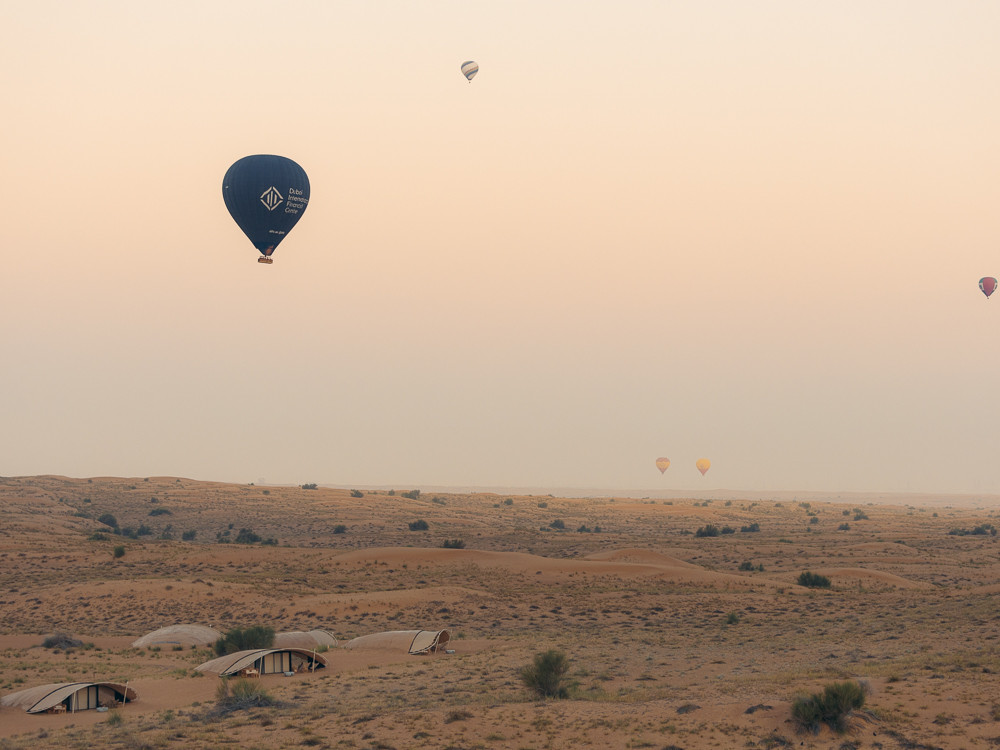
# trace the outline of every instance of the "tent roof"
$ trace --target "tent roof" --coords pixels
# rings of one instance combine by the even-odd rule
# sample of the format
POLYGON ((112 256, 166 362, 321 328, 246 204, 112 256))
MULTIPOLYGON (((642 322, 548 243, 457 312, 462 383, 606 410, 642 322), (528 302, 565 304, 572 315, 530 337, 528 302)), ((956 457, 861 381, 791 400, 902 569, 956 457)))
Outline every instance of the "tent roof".
POLYGON ((133 642, 132 646, 137 648, 161 645, 210 645, 220 638, 223 634, 208 626, 193 624, 179 624, 161 628, 140 638, 133 642))
POLYGON ((289 631, 277 633, 274 642, 274 646, 283 648, 294 647, 313 649, 323 646, 335 647, 339 644, 336 637, 324 630, 312 630, 307 632, 299 631, 289 631))
POLYGON ((344 647, 348 649, 373 649, 399 651, 415 654, 421 654, 433 651, 442 646, 450 640, 450 634, 448 630, 431 631, 421 630, 407 630, 405 631, 390 631, 358 637, 346 643, 344 647))
POLYGON ((194 669, 198 671, 225 675, 234 674, 253 665, 255 661, 270 653, 289 652, 299 655, 308 660, 313 660, 324 667, 329 663, 323 654, 318 654, 309 649, 290 647, 280 648, 244 650, 222 656, 204 663, 194 669))
POLYGON ((79 682, 73 683, 47 684, 9 694, 0 699, 0 705, 10 707, 19 707, 30 713, 36 713, 43 712, 59 704, 71 695, 79 690, 92 686, 105 687, 112 689, 126 696, 126 702, 137 700, 137 694, 135 690, 119 683, 105 682, 79 682))

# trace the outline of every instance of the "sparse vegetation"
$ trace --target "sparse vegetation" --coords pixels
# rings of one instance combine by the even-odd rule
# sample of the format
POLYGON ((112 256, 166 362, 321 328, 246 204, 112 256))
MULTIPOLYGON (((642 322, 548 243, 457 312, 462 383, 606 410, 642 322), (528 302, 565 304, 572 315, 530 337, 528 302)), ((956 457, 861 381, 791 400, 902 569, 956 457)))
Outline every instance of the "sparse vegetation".
POLYGON ((264 689, 260 681, 243 678, 238 678, 231 681, 225 677, 220 679, 216 692, 216 705, 210 715, 217 716, 241 710, 276 705, 276 699, 264 689))
POLYGON ((356 489, 352 489, 351 491, 350 489, 350 496, 353 498, 363 498, 364 496, 363 492, 360 491, 356 489))
POLYGON ((83 647, 83 642, 65 633, 56 633, 43 639, 42 647, 49 649, 57 649, 66 650, 83 647))
POLYGON ((307 483, 302 485, 301 484, 301 489, 306 490, 314 490, 318 489, 318 483, 307 483))
POLYGON ((970 535, 977 536, 983 536, 987 535, 994 536, 998 535, 996 527, 989 523, 984 523, 976 526, 971 529, 953 529, 948 532, 949 535, 964 536, 970 535))
POLYGON ((565 530, 566 526, 564 521, 560 519, 556 519, 549 524, 549 528, 556 530, 565 530))
POLYGON ((162 507, 158 507, 153 509, 149 512, 149 516, 171 515, 172 511, 167 508, 162 507))
POLYGON ((187 530, 182 533, 181 537, 183 541, 193 541, 195 538, 197 533, 196 530, 187 530))
POLYGON ((740 530, 743 533, 751 533, 760 531, 760 526, 759 522, 752 522, 751 524, 742 526, 740 530))
POLYGON ((521 682, 540 698, 567 698, 569 686, 567 680, 570 664, 568 659, 564 653, 554 649, 535 655, 533 663, 522 668, 520 672, 521 682))
POLYGON ((419 499, 421 492, 415 489, 410 491, 400 493, 401 497, 410 499, 415 500, 419 499))
POLYGON ((442 544, 442 548, 451 549, 462 549, 466 546, 464 540, 456 538, 457 539, 445 539, 442 544))
POLYGON ((430 528, 428 524, 424 519, 420 519, 409 523, 408 526, 410 531, 426 531, 430 528))
POLYGON ((716 537, 720 535, 720 529, 716 526, 712 524, 710 524, 698 528, 695 533, 695 537, 699 538, 710 537, 716 537))

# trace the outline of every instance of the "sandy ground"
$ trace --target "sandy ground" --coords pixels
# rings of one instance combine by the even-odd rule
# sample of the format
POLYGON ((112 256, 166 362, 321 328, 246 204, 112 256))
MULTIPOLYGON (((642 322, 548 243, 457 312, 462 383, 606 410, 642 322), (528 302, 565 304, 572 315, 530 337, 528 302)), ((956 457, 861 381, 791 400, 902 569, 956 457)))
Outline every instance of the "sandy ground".
POLYGON ((0 695, 47 683, 93 680, 127 681, 140 697, 114 714, 34 715, 0 707, 0 747, 158 747, 528 748, 1000 748, 1000 545, 991 528, 1000 524, 997 498, 874 498, 765 500, 733 497, 686 499, 567 498, 488 494, 391 494, 208 483, 170 477, 73 479, 47 476, 0 479, 0 695), (310 675, 266 676, 260 681, 278 705, 215 715, 217 678, 193 671, 210 649, 132 649, 132 640, 162 626, 180 623, 208 624, 220 630, 263 623, 279 630, 326 629, 343 640, 384 630, 448 628, 455 653, 419 656, 391 652, 330 650, 329 668, 310 675), (845 678, 865 681, 871 688, 865 708, 851 716, 845 732, 804 733, 790 718, 793 698, 845 678), (523 686, 518 673, 535 655, 554 647, 570 659, 570 698, 539 701, 523 686), (43 648, 43 638, 57 631, 75 635, 86 645, 67 651, 43 648), (829 577, 830 589, 806 589, 795 582, 806 570, 829 577), (234 544, 241 528, 276 544, 234 544), (108 514, 137 537, 118 535, 97 519, 108 514), (714 538, 694 534, 710 523, 724 532, 714 538), (465 549, 443 549, 443 541, 457 539, 465 549), (409 530, 417 519, 427 522, 427 531, 409 530))

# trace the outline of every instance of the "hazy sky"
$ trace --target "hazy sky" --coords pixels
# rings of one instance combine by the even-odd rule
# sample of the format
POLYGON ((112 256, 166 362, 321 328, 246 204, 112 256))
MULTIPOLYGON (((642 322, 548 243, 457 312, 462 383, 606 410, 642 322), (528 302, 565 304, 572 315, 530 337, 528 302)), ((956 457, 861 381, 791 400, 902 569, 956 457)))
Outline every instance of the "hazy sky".
POLYGON ((0 290, 4 337, 0 474, 170 475, 219 480, 363 484, 999 492, 1000 296, 987 301, 976 286, 983 275, 1000 275, 1000 4, 980 1, 523 1, 149 0, 1 0, 0 51, 5 111, 0 199, 6 248, 0 290), (266 267, 224 209, 220 182, 230 163, 255 152, 281 154, 301 163, 313 184, 309 209, 266 267), (468 58, 481 64, 471 85, 458 70, 468 58), (702 455, 714 463, 705 479, 693 467, 702 455), (674 461, 662 478, 653 463, 659 455, 674 461))

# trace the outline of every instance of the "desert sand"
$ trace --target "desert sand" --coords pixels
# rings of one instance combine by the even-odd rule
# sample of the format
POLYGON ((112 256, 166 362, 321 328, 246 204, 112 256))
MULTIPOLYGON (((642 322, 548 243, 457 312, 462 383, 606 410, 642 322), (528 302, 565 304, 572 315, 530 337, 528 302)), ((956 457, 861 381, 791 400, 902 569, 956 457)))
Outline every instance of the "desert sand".
POLYGON ((1000 746, 1000 542, 988 529, 1000 524, 997 498, 848 497, 768 500, 721 492, 718 498, 640 499, 439 492, 406 497, 386 491, 252 486, 163 477, 80 479, 42 476, 0 479, 0 695, 46 683, 101 679, 130 683, 139 699, 110 714, 34 715, 0 707, 0 748, 140 748, 144 747, 511 748, 989 748, 1000 746), (260 678, 279 705, 210 718, 219 679, 193 671, 212 656, 209 649, 134 649, 134 638, 178 622, 209 625, 219 630, 265 623, 277 631, 326 629, 342 640, 385 630, 449 628, 455 653, 424 656, 331 649, 328 669, 312 674, 260 678), (843 679, 864 680, 871 688, 865 707, 850 717, 846 731, 803 732, 790 718, 793 698, 843 679), (570 660, 570 698, 538 700, 520 683, 519 670, 550 647, 563 651, 570 660), (70 633, 86 645, 66 651, 42 647, 46 635, 70 633), (829 589, 804 588, 795 582, 804 570, 829 577, 829 589), (249 529, 272 544, 235 544, 240 529, 249 529), (120 530, 146 531, 133 540, 97 520, 113 514, 120 530), (694 534, 708 524, 733 531, 712 538, 694 534), (459 539, 464 549, 443 549, 443 541, 459 539), (420 519, 428 530, 409 530, 420 519))

